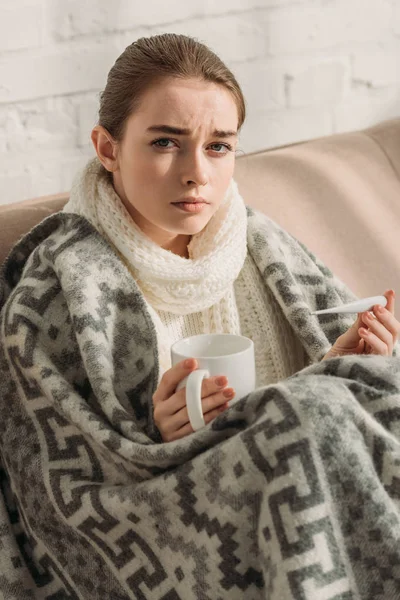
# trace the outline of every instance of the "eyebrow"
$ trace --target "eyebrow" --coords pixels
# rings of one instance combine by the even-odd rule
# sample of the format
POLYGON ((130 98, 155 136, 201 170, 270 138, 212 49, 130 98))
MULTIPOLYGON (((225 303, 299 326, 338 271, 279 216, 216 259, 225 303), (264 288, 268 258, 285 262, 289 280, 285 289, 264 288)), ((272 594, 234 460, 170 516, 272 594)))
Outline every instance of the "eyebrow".
MULTIPOLYGON (((155 132, 171 134, 178 135, 190 135, 191 131, 189 129, 176 127, 167 125, 154 125, 147 128, 146 132, 155 132)), ((220 138, 237 137, 237 131, 223 130, 217 129, 213 131, 212 136, 220 138)))

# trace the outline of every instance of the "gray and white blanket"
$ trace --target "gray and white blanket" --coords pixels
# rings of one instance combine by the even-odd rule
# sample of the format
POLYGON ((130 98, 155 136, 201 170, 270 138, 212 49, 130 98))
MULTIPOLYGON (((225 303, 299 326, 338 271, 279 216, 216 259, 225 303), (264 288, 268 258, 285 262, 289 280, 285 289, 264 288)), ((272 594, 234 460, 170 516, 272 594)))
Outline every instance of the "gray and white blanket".
POLYGON ((310 311, 347 302, 356 298, 310 251, 262 214, 248 208, 248 249, 309 357, 302 370, 281 382, 256 390, 199 431, 176 442, 163 443, 152 419, 152 397, 158 381, 156 334, 141 293, 127 269, 107 243, 84 218, 60 212, 35 227, 12 251, 3 267, 0 283, 1 329, 0 356, 0 452, 0 597, 6 600, 50 599, 231 600, 239 599, 306 600, 400 599, 400 362, 398 357, 350 356, 319 362, 331 345, 354 321, 355 315, 311 316, 310 311))

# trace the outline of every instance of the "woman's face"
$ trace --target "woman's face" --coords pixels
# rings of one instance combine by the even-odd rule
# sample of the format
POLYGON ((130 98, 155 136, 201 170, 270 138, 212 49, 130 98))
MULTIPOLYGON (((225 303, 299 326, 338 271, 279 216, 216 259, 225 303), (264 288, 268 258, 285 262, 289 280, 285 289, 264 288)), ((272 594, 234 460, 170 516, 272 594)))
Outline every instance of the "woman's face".
POLYGON ((201 231, 218 209, 233 175, 237 140, 238 112, 232 94, 222 86, 198 80, 169 78, 157 83, 146 91, 137 110, 128 119, 125 135, 120 146, 116 145, 106 130, 98 126, 92 131, 92 139, 99 157, 105 167, 113 172, 115 190, 139 227, 154 241, 161 246, 183 255, 190 236, 201 231), (201 197, 208 202, 198 213, 186 212, 173 204, 185 197, 201 197))

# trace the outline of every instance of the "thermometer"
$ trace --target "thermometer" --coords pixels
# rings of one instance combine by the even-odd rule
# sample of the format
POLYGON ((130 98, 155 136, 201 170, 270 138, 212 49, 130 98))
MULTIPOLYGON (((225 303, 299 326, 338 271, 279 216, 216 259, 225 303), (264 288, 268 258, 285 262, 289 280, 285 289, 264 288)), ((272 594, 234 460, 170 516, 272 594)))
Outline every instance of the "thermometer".
POLYGON ((379 304, 385 307, 387 304, 387 298, 384 296, 374 296, 362 299, 346 304, 339 306, 317 311, 312 312, 311 314, 315 314, 346 313, 360 313, 366 311, 371 311, 375 305, 379 304))

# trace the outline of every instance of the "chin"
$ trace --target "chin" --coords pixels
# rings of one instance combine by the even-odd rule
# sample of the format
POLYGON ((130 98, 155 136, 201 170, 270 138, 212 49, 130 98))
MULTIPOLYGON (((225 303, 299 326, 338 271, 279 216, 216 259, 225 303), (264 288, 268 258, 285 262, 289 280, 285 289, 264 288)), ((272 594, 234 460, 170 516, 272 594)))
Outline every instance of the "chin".
POLYGON ((185 228, 184 226, 179 233, 189 235, 194 235, 200 233, 207 225, 211 217, 205 219, 203 214, 196 219, 195 217, 190 223, 189 222, 185 228))

